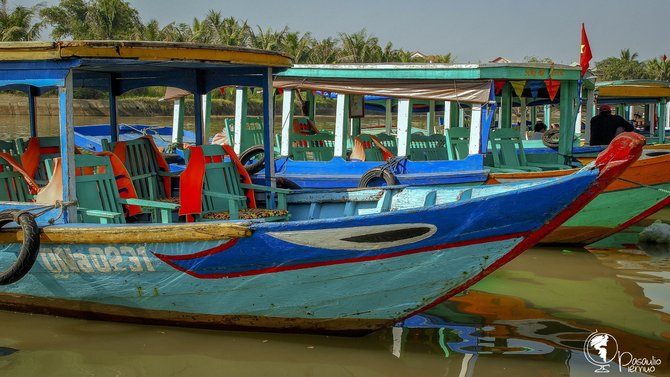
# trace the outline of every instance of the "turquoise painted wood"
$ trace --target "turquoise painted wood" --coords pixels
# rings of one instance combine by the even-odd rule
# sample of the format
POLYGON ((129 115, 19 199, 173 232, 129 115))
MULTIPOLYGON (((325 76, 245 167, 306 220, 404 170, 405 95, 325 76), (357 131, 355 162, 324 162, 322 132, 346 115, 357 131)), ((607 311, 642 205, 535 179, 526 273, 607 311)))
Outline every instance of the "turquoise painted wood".
POLYGON ((455 127, 451 128, 445 128, 445 134, 447 146, 447 154, 449 160, 458 160, 465 159, 469 153, 469 144, 470 132, 468 128, 455 127))
POLYGON ((126 223, 124 213, 123 204, 138 205, 151 210, 154 221, 171 222, 170 212, 178 208, 176 204, 139 199, 124 199, 120 197, 119 191, 109 158, 105 156, 76 155, 74 159, 77 172, 76 185, 78 196, 78 203, 79 221, 86 223, 121 224, 126 223))

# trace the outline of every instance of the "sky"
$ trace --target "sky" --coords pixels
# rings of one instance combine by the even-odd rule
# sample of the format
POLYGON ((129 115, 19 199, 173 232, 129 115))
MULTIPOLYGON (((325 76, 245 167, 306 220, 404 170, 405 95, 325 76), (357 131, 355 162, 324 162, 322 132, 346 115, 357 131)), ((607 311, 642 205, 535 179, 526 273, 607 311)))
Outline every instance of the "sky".
MULTIPOLYGON (((209 10, 220 11, 225 18, 231 16, 246 21, 253 27, 280 29, 287 25, 291 31, 310 32, 318 39, 337 36, 339 32, 352 33, 364 28, 384 45, 390 41, 394 47, 426 54, 452 54, 458 63, 487 62, 499 56, 522 62, 525 57, 549 58, 558 63, 570 64, 579 60, 581 24, 585 24, 593 55, 593 62, 618 55, 622 49, 628 48, 639 55, 638 59, 645 60, 670 53, 670 0, 472 0, 367 0, 236 0, 130 0, 131 5, 138 10, 143 22, 155 19, 163 26, 173 21, 191 24, 194 18, 203 19, 209 10)), ((36 1, 8 0, 9 9, 17 5, 34 5, 36 1)), ((46 0, 47 5, 57 5, 57 0, 46 0)), ((45 32, 41 39, 50 40, 45 32)))

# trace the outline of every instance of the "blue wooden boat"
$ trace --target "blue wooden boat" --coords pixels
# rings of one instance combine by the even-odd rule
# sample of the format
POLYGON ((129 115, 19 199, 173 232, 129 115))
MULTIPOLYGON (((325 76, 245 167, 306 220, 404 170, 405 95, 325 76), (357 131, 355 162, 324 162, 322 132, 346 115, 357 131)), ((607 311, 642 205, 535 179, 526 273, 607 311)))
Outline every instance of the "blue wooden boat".
MULTIPOLYGON (((151 136, 158 147, 163 149, 169 147, 172 142, 172 126, 153 126, 141 124, 120 124, 118 128, 118 140, 132 140, 145 135, 151 136)), ((110 126, 106 124, 75 126, 75 144, 79 147, 98 152, 103 151, 103 140, 110 140, 110 126)), ((195 144, 195 133, 184 129, 182 143, 195 144)), ((181 148, 175 148, 176 153, 183 153, 181 148)))
MULTIPOLYGON (((45 161, 52 174, 48 187, 37 195, 39 202, 0 201, 0 225, 16 221, 20 226, 0 230, 0 308, 106 319, 197 326, 344 333, 363 333, 387 326, 432 306, 465 289, 528 248, 583 207, 640 155, 643 140, 625 134, 593 163, 575 174, 555 179, 480 187, 453 188, 392 186, 367 189, 311 191, 287 191, 239 183, 237 174, 244 176, 233 152, 221 159, 205 153, 222 147, 208 146, 192 148, 189 164, 181 177, 179 204, 159 203, 149 199, 121 197, 117 185, 129 192, 127 172, 120 175, 111 155, 75 155, 72 113, 72 92, 78 84, 110 89, 110 107, 115 110, 115 96, 137 87, 166 84, 196 93, 196 110, 202 94, 224 85, 254 85, 263 87, 266 156, 270 156, 272 129, 272 75, 290 65, 289 57, 265 51, 174 43, 78 41, 0 44, 0 89, 24 90, 32 98, 48 88, 58 88, 60 102, 61 160, 45 161), (173 221, 170 211, 191 206, 194 196, 185 194, 192 187, 227 204, 225 215, 240 219, 179 223, 173 221), (267 206, 272 221, 263 220, 261 211, 241 211, 256 201, 267 206), (43 192, 60 185, 60 195, 52 202, 41 202, 43 192), (127 223, 121 205, 126 204, 125 211, 141 209, 135 223, 127 223), (224 189, 217 191, 212 182, 227 176, 224 189), (96 198, 111 206, 93 207, 96 198), (204 171, 197 163, 211 160, 204 171), (254 195, 253 191, 268 190, 268 195, 254 195)), ((19 187, 23 176, 16 169, 1 176, 19 187)), ((203 143, 202 118, 196 115, 195 144, 203 143)), ((112 110, 110 134, 115 142, 119 140, 112 110)), ((268 187, 274 180, 271 162, 265 170, 268 187)), ((202 209, 216 200, 202 199, 202 209)), ((37 138, 37 127, 33 122, 30 132, 37 138)), ((158 182, 171 175, 160 175, 158 182)))

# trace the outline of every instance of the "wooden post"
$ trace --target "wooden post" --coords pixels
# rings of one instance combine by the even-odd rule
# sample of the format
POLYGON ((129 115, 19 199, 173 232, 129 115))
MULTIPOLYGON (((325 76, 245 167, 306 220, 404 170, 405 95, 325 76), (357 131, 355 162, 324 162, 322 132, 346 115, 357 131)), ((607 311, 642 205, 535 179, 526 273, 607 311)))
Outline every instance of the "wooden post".
POLYGON ((465 125, 465 113, 464 109, 457 105, 456 103, 456 106, 458 106, 458 126, 460 127, 464 127, 465 125))
POLYGON ((537 106, 532 106, 531 109, 531 125, 534 126, 534 125, 537 121, 537 106))
POLYGON ((435 133, 435 102, 436 101, 433 100, 429 101, 429 110, 427 116, 427 130, 429 135, 431 135, 435 133))
POLYGON ((202 95, 202 102, 203 106, 202 107, 203 129, 203 145, 209 144, 209 139, 211 124, 211 92, 202 95))
MULTIPOLYGON (((64 86, 58 86, 59 104, 60 147, 62 159, 62 173, 63 201, 68 202, 77 200, 75 171, 74 150, 74 132, 73 109, 73 72, 70 70, 65 78, 64 86)), ((64 212, 64 223, 76 222, 77 216, 76 206, 67 206, 64 212)))
POLYGON ((30 133, 31 137, 36 137, 37 135, 36 110, 36 103, 35 99, 38 92, 36 87, 30 86, 28 91, 29 111, 30 133))
POLYGON ((243 134, 243 130, 246 125, 247 119, 248 91, 248 89, 244 87, 240 88, 236 88, 235 105, 235 119, 234 142, 233 146, 234 150, 237 154, 241 153, 242 140, 243 134))
POLYGON ((311 90, 308 90, 306 94, 306 98, 309 104, 307 117, 313 122, 315 122, 316 110, 316 101, 315 96, 311 90))
POLYGON ((469 155, 474 155, 482 153, 481 151, 486 149, 486 145, 483 145, 482 136, 482 105, 473 105, 472 108, 470 130, 469 155))
POLYGON ((561 82, 560 101, 560 123, 559 146, 558 151, 559 155, 564 157, 565 161, 557 161, 560 163, 566 163, 572 154, 574 133, 574 117, 576 113, 577 102, 576 93, 576 87, 577 83, 573 81, 563 80, 561 82))
POLYGON ((443 116, 444 128, 446 134, 446 130, 452 127, 451 118, 451 102, 449 101, 444 101, 444 112, 443 116))
POLYGON ((407 99, 399 99, 398 102, 397 129, 397 139, 398 156, 408 156, 411 142, 411 113, 412 109, 411 100, 407 99))
POLYGON ((506 83, 502 90, 501 110, 500 114, 501 118, 501 128, 511 128, 512 120, 512 88, 510 83, 506 83))
POLYGON ((549 128, 551 125, 551 105, 549 104, 545 105, 544 106, 544 122, 549 128))
POLYGON ((353 136, 357 136, 361 134, 361 119, 359 118, 353 118, 350 120, 351 126, 351 135, 353 136))
POLYGON ((392 113, 392 99, 388 98, 390 99, 386 99, 385 104, 385 132, 387 135, 391 135, 392 131, 393 122, 392 113))
POLYGON ((644 107, 644 116, 645 124, 649 124, 650 116, 650 106, 649 104, 645 104, 644 107))
POLYGON ((183 144, 184 126, 184 97, 179 98, 174 100, 173 109, 173 116, 172 135, 171 142, 176 143, 183 144))
MULTIPOLYGON (((267 186, 276 187, 276 183, 274 180, 275 166, 274 161, 274 149, 273 145, 274 135, 274 128, 273 87, 273 72, 271 67, 268 67, 264 74, 263 81, 263 137, 265 164, 265 185, 267 186)), ((272 197, 268 197, 269 208, 274 208, 274 200, 270 200, 272 197)))
POLYGON ((334 134, 335 143, 334 150, 334 157, 347 157, 345 156, 347 145, 347 139, 349 135, 348 124, 349 126, 349 112, 348 107, 349 95, 343 94, 337 94, 336 112, 336 116, 334 134))
POLYGON ((290 138, 292 127, 293 121, 293 117, 294 91, 290 89, 285 89, 283 95, 282 107, 281 142, 281 156, 289 156, 290 152, 290 145, 291 141, 290 138))
POLYGON ((667 140, 665 138, 665 131, 666 127, 670 126, 668 113, 670 112, 670 107, 668 102, 666 98, 661 98, 658 108, 659 115, 658 116, 659 121, 658 128, 658 143, 660 144, 667 143, 667 140))
POLYGON ((653 103, 649 105, 650 107, 650 115, 649 119, 650 127, 650 136, 652 136, 656 135, 657 123, 656 115, 657 115, 657 103, 653 103))
POLYGON ((591 120, 594 116, 595 104, 594 105, 595 99, 595 94, 594 90, 587 89, 585 109, 586 111, 584 136, 584 140, 585 144, 590 144, 591 129, 590 124, 591 126, 591 120))
POLYGON ((114 73, 110 74, 108 93, 109 91, 109 116, 110 138, 112 142, 117 142, 119 138, 119 132, 117 115, 117 103, 116 98, 119 92, 117 83, 118 75, 114 73))
POLYGON ((520 116, 519 127, 520 137, 523 141, 527 138, 527 134, 526 132, 528 129, 526 124, 527 122, 527 111, 526 102, 527 102, 526 98, 520 98, 520 116))

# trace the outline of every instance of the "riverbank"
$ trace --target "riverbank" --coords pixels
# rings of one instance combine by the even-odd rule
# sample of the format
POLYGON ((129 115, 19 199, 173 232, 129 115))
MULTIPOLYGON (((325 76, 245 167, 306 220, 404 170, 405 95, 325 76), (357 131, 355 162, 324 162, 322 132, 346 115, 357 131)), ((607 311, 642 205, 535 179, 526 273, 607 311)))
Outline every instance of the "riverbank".
MULTIPOLYGON (((134 97, 132 98, 118 98, 117 103, 117 113, 119 117, 173 116, 173 101, 163 101, 155 97, 134 97)), ((109 103, 107 99, 79 99, 75 98, 73 106, 75 116, 102 117, 107 117, 109 113, 109 103)), ((28 99, 24 95, 0 94, 0 114, 7 116, 29 116, 28 99)), ((38 116, 58 116, 58 98, 54 96, 36 98, 36 110, 38 116)), ((212 115, 219 116, 232 116, 234 112, 234 101, 215 97, 212 101, 212 115)), ((317 113, 325 115, 334 114, 334 101, 323 102, 318 101, 317 106, 317 113)), ((249 115, 262 115, 262 103, 250 100, 248 106, 249 115)), ((185 116, 193 116, 193 99, 187 97, 185 101, 185 116)), ((279 100, 275 108, 280 108, 281 99, 279 100)))

